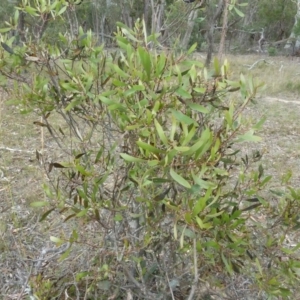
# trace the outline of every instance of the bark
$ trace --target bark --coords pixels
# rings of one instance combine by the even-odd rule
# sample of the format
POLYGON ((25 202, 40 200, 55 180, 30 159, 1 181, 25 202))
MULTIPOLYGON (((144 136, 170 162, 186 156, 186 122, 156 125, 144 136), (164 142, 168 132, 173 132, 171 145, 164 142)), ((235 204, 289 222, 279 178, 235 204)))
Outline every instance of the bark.
POLYGON ((77 16, 76 12, 75 7, 69 6, 66 11, 66 13, 68 20, 70 28, 70 35, 72 40, 78 36, 79 28, 77 16))
POLYGON ((252 0, 248 2, 247 10, 242 20, 242 28, 245 30, 238 33, 238 37, 239 43, 242 48, 246 48, 250 46, 251 42, 251 32, 247 32, 247 28, 248 28, 253 25, 257 11, 259 7, 259 0, 252 0))
POLYGON ((163 33, 163 37, 161 41, 161 43, 165 45, 166 44, 170 43, 171 40, 173 36, 179 35, 182 30, 182 28, 186 26, 186 20, 188 20, 188 26, 189 28, 182 41, 182 44, 188 44, 193 28, 195 24, 195 19, 197 18, 199 9, 203 8, 206 4, 205 0, 200 0, 200 1, 194 4, 195 5, 189 4, 187 4, 184 11, 179 11, 178 13, 178 17, 169 22, 168 19, 166 19, 161 29, 163 33))
MULTIPOLYGON (((100 27, 99 13, 98 4, 99 4, 97 0, 93 0, 92 5, 93 7, 92 12, 93 26, 93 30, 98 41, 99 41, 100 35, 100 31, 99 33, 100 27)), ((103 42, 103 40, 100 41, 103 42)), ((101 38, 102 40, 102 37, 101 38)))
POLYGON ((214 50, 214 44, 213 46, 214 38, 214 34, 216 21, 221 17, 223 11, 224 1, 225 0, 219 0, 218 6, 215 12, 211 18, 210 18, 208 26, 209 26, 207 32, 207 41, 208 45, 207 54, 205 65, 208 67, 210 64, 214 50))
POLYGON ((195 23, 195 21, 198 15, 198 10, 192 10, 189 15, 188 18, 187 29, 183 38, 181 45, 183 49, 187 49, 190 39, 195 23))
POLYGON ((258 42, 259 48, 259 53, 263 53, 264 51, 263 46, 265 41, 264 28, 263 28, 261 32, 260 38, 258 42))
POLYGON ((150 20, 151 7, 149 1, 150 0, 144 0, 144 20, 146 25, 147 33, 148 34, 150 33, 151 29, 151 22, 150 24, 151 18, 150 20))
POLYGON ((223 55, 225 42, 228 26, 228 10, 229 0, 224 0, 225 3, 224 8, 223 26, 222 27, 221 39, 219 49, 218 57, 220 62, 222 61, 222 57, 223 55))
POLYGON ((25 27, 25 13, 24 11, 20 11, 18 23, 17 32, 18 37, 21 42, 26 42, 25 27))
POLYGON ((127 27, 128 26, 130 28, 134 27, 133 26, 133 21, 131 16, 130 15, 130 11, 128 3, 124 2, 126 1, 121 1, 121 5, 122 11, 123 21, 127 27))
POLYGON ((300 48, 300 35, 296 35, 294 31, 295 27, 296 29, 299 21, 300 23, 300 0, 297 0, 297 11, 295 17, 295 22, 291 33, 289 39, 284 48, 287 49, 291 49, 298 51, 296 50, 300 48))
POLYGON ((152 22, 151 28, 151 32, 154 33, 161 32, 162 28, 163 30, 164 18, 165 8, 166 4, 165 0, 157 1, 156 2, 158 3, 154 3, 154 0, 151 0, 152 22))
POLYGON ((34 26, 33 30, 33 34, 37 42, 41 39, 48 25, 48 23, 51 18, 51 14, 50 13, 46 13, 41 15, 39 20, 34 26))

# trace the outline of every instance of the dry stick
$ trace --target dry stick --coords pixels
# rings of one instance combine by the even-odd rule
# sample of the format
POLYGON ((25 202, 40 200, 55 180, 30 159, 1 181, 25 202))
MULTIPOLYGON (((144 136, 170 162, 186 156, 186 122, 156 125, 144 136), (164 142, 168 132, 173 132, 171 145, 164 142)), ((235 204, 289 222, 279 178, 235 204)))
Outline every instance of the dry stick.
POLYGON ((263 58, 261 59, 260 59, 253 63, 251 66, 247 65, 248 66, 248 70, 250 70, 254 68, 260 61, 265 61, 263 62, 267 63, 269 62, 265 60, 267 59, 263 58))
POLYGON ((219 49, 218 58, 221 63, 222 60, 223 52, 224 50, 225 40, 227 32, 228 14, 228 8, 229 0, 223 0, 225 3, 224 11, 223 22, 221 38, 220 45, 219 49))
POLYGON ((146 296, 148 296, 148 293, 143 285, 140 284, 133 276, 127 268, 124 263, 122 264, 121 264, 125 273, 129 279, 137 288, 141 290, 142 293, 146 296))
MULTIPOLYGON (((41 149, 43 155, 44 153, 44 130, 42 125, 41 127, 41 149)), ((41 115, 41 123, 43 123, 43 118, 41 115)))
POLYGON ((197 260, 197 254, 196 243, 196 239, 194 239, 193 247, 194 253, 194 271, 195 279, 190 292, 189 296, 187 300, 192 300, 194 297, 195 292, 199 277, 198 271, 197 260))
POLYGON ((169 278, 167 273, 166 272, 166 276, 168 283, 168 284, 171 294, 172 300, 175 300, 172 287, 171 286, 169 278))
POLYGON ((17 299, 17 300, 21 300, 22 297, 24 292, 25 292, 25 288, 26 289, 30 278, 32 274, 33 266, 33 264, 30 269, 29 273, 24 284, 20 293, 17 299))

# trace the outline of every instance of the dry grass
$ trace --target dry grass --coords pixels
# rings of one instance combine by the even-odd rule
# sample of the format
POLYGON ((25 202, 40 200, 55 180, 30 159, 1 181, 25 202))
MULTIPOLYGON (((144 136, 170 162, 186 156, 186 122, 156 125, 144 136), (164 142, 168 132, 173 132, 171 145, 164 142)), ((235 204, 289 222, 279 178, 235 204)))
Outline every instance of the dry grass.
POLYGON ((297 57, 275 57, 255 55, 233 56, 227 56, 231 66, 231 72, 235 74, 241 73, 250 74, 260 82, 264 82, 266 86, 265 90, 260 92, 260 95, 265 96, 279 97, 280 98, 293 100, 297 99, 300 94, 300 71, 299 73, 300 59, 297 57))
MULTIPOLYGON (((41 129, 34 127, 32 123, 37 118, 33 114, 21 116, 15 108, 6 106, 4 100, 6 95, 2 92, 0 106, 0 213, 0 232, 1 236, 0 245, 1 254, 0 263, 0 293, 4 299, 21 299, 22 284, 26 282, 33 259, 38 258, 42 249, 55 246, 49 241, 49 236, 68 236, 75 224, 69 223, 61 226, 62 220, 60 214, 53 214, 51 221, 39 223, 40 210, 30 208, 29 203, 45 199, 45 195, 41 185, 47 180, 41 167, 35 158, 35 151, 44 148, 54 153, 48 144, 43 144, 41 137, 41 129)), ((298 122, 300 111, 300 106, 296 103, 282 102, 266 97, 276 97, 281 99, 298 101, 300 93, 300 75, 298 68, 300 63, 297 58, 293 60, 285 57, 263 57, 255 55, 227 56, 231 66, 231 74, 237 76, 240 72, 253 75, 259 82, 263 81, 266 85, 265 89, 259 92, 256 105, 248 108, 247 116, 255 121, 264 116, 268 117, 264 127, 260 134, 264 137, 263 142, 256 145, 257 148, 265 153, 263 160, 266 166, 265 173, 271 173, 275 179, 275 185, 280 183, 282 175, 289 170, 294 173, 293 183, 297 184, 300 179, 300 166, 299 162, 300 152, 300 129, 298 122)), ((88 238, 86 233, 85 247, 81 245, 81 249, 75 249, 73 256, 68 259, 67 267, 62 266, 55 271, 59 273, 72 276, 72 267, 76 268, 76 264, 88 259, 90 249, 87 245, 88 238)), ((88 232, 85 227, 81 228, 86 232, 93 234, 91 227, 88 232)))

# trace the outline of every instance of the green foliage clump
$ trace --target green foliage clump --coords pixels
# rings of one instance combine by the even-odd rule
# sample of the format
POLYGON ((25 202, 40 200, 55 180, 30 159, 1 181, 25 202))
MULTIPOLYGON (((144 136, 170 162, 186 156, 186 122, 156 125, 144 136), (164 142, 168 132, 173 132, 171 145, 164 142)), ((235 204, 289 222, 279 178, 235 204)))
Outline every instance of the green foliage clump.
MULTIPOLYGON (((18 48, 13 48, 13 39, 5 39, 2 44, 0 68, 3 75, 19 83, 11 93, 12 103, 20 106, 23 113, 34 111, 43 119, 34 123, 48 130, 49 137, 60 147, 60 153, 50 160, 38 151, 37 158, 45 168, 48 180, 43 187, 48 201, 33 202, 31 206, 44 208, 41 220, 50 219, 54 210, 59 210, 67 224, 76 224, 70 237, 60 236, 50 238, 59 246, 67 241, 71 247, 61 258, 62 263, 68 263, 67 259, 76 245, 95 245, 96 251, 89 253, 89 265, 78 266, 75 272, 75 285, 70 288, 65 284, 66 278, 54 280, 54 285, 40 273, 38 285, 32 280, 33 289, 40 298, 59 295, 64 290, 81 298, 85 295, 95 299, 120 298, 136 294, 136 299, 166 299, 176 292, 179 284, 186 297, 201 293, 201 282, 206 282, 225 295, 224 282, 217 276, 244 276, 251 284, 253 291, 286 297, 292 293, 298 278, 300 266, 295 256, 299 245, 291 247, 284 244, 287 230, 298 227, 299 196, 300 192, 289 187, 288 192, 268 191, 267 187, 272 177, 265 174, 261 162, 262 154, 254 147, 252 154, 247 154, 243 148, 244 143, 253 143, 261 140, 254 132, 262 127, 263 119, 253 126, 244 120, 243 112, 253 102, 258 86, 253 79, 241 75, 238 81, 231 80, 227 61, 222 65, 215 59, 212 70, 207 70, 201 62, 189 58, 196 46, 179 55, 157 50, 157 35, 147 36, 144 22, 137 22, 132 30, 119 22, 116 35, 117 51, 111 53, 96 45, 91 31, 85 32, 81 29, 77 38, 72 41, 59 33, 59 47, 41 42, 37 45, 29 42, 18 48), (94 227, 93 232, 85 230, 87 223, 94 227), (266 218, 265 223, 258 221, 266 218)), ((210 288, 205 288, 205 294, 210 294, 210 288)), ((287 177, 282 183, 289 183, 287 177)))
POLYGON ((269 46, 268 51, 269 56, 276 56, 277 52, 276 48, 274 47, 270 47, 269 46))

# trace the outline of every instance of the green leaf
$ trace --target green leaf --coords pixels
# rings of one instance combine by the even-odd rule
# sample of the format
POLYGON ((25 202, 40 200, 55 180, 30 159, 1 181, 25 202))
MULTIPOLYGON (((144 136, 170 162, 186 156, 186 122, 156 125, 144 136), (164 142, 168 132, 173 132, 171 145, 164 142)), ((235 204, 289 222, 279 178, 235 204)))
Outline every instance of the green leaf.
POLYGON ((193 146, 191 146, 189 150, 185 152, 183 152, 183 155, 191 155, 195 153, 197 151, 199 151, 199 153, 197 153, 198 158, 199 158, 203 151, 211 145, 211 143, 209 143, 209 141, 212 135, 208 127, 202 132, 201 136, 196 142, 193 146))
POLYGON ((191 186, 189 182, 180 175, 178 174, 171 168, 170 173, 171 177, 178 183, 183 186, 189 189, 191 188, 191 186))
POLYGON ((124 92, 124 97, 126 98, 136 93, 138 91, 136 89, 132 88, 127 90, 124 92))
POLYGON ((46 219, 49 214, 56 209, 54 208, 53 208, 49 210, 44 213, 41 217, 39 221, 41 222, 46 219))
POLYGON ((151 181, 154 183, 160 183, 158 184, 164 183, 168 183, 172 181, 169 179, 157 177, 154 177, 152 178, 147 179, 151 181))
POLYGON ((8 53, 13 54, 14 54, 14 50, 9 46, 5 43, 1 42, 1 45, 8 53))
POLYGON ((175 117, 173 116, 175 115, 171 115, 172 123, 170 133, 170 140, 173 141, 174 141, 175 134, 177 130, 178 124, 178 123, 175 117))
POLYGON ((102 156, 104 148, 102 147, 101 147, 96 156, 95 160, 95 164, 97 164, 102 156))
POLYGON ((175 92, 175 93, 185 99, 190 99, 192 98, 191 94, 187 92, 187 91, 180 87, 181 88, 178 88, 175 92))
POLYGON ((145 160, 143 159, 134 157, 125 153, 121 153, 120 155, 125 161, 130 162, 145 162, 145 160))
POLYGON ((114 220, 117 221, 122 221, 123 219, 122 215, 118 213, 114 216, 114 220))
POLYGON ((243 12, 238 9, 234 6, 234 9, 238 16, 239 15, 240 17, 244 17, 245 16, 243 12))
POLYGON ((110 98, 105 97, 103 96, 99 96, 100 101, 104 103, 105 104, 110 105, 115 104, 118 103, 110 98))
POLYGON ((113 64, 112 67, 117 74, 121 77, 123 78, 127 78, 131 76, 119 68, 116 64, 113 64))
POLYGON ((261 265, 258 259, 259 258, 255 258, 255 262, 261 276, 263 278, 264 275, 263 272, 261 265))
POLYGON ((55 243, 57 244, 57 246, 62 244, 66 242, 64 241, 59 238, 52 236, 50 236, 50 240, 55 243))
POLYGON ((197 46, 197 43, 195 43, 188 49, 187 54, 188 55, 189 55, 194 52, 197 46))
POLYGON ((188 103, 188 106, 192 109, 201 113, 207 114, 210 111, 205 107, 196 103, 188 103))
POLYGON ((161 126, 157 120, 155 118, 154 122, 156 129, 161 141, 162 141, 165 146, 168 146, 168 141, 162 127, 161 126))
POLYGON ((74 213, 70 215, 69 215, 65 218, 63 222, 66 222, 72 218, 76 216, 76 214, 74 213))
POLYGON ((36 201, 38 202, 34 202, 30 203, 30 206, 33 207, 37 208, 40 207, 48 206, 49 204, 48 202, 44 201, 36 201))
POLYGON ((187 125, 194 124, 196 124, 196 121, 189 117, 184 114, 180 111, 172 109, 173 110, 171 110, 174 117, 179 121, 187 125))
MULTIPOLYGON (((189 143, 194 136, 195 136, 196 130, 196 126, 193 126, 186 136, 185 137, 183 141, 181 143, 182 148, 189 143)), ((189 146, 188 149, 186 151, 190 150, 189 149, 189 146)))
POLYGON ((193 215, 197 215, 201 212, 203 211, 206 206, 206 203, 210 196, 212 192, 212 190, 210 187, 206 192, 205 196, 200 198, 195 205, 193 211, 193 215))
POLYGON ((78 213, 76 215, 77 217, 81 217, 85 216, 88 212, 88 208, 87 208, 83 210, 82 210, 78 213))
POLYGON ((40 15, 38 14, 36 9, 30 6, 26 6, 25 9, 25 10, 29 15, 38 16, 40 15))
POLYGON ((147 75, 147 79, 149 80, 151 76, 151 59, 149 54, 144 48, 140 47, 138 49, 138 53, 142 64, 145 71, 147 75))
POLYGON ((254 130, 251 130, 246 133, 246 134, 238 136, 235 142, 258 142, 262 140, 261 137, 257 136, 254 135, 254 130))
POLYGON ((147 162, 150 167, 153 167, 159 164, 161 162, 158 160, 151 160, 147 162))
POLYGON ((62 261, 69 257, 71 250, 71 248, 68 249, 60 256, 58 261, 62 261))
POLYGON ((122 27, 121 30, 124 35, 129 39, 135 42, 139 42, 139 40, 134 36, 134 32, 130 29, 128 28, 122 27))
POLYGON ((192 89, 198 93, 203 94, 206 92, 206 88, 204 87, 196 87, 192 89))
POLYGON ((75 277, 76 281, 77 282, 78 282, 83 278, 84 278, 90 274, 88 271, 85 271, 77 273, 75 277))
POLYGON ((126 111, 126 109, 122 104, 116 103, 115 104, 109 105, 108 108, 110 111, 118 110, 121 111, 126 111))
POLYGON ((260 130, 265 122, 266 121, 266 117, 264 117, 260 120, 259 121, 259 122, 254 125, 253 128, 255 130, 260 130))
POLYGON ((61 15, 62 14, 66 11, 67 7, 67 5, 66 5, 62 7, 57 14, 57 16, 61 15))
POLYGON ((91 174, 91 172, 87 172, 83 166, 78 164, 75 166, 75 167, 77 171, 79 171, 82 175, 86 176, 90 176, 91 174))
POLYGON ((190 148, 191 147, 183 146, 177 146, 179 147, 175 146, 174 149, 179 152, 185 152, 189 150, 190 148))
POLYGON ((5 33, 11 30, 11 28, 1 28, 0 31, 0 33, 5 33))
POLYGON ((160 76, 164 69, 166 64, 166 57, 164 53, 161 53, 158 57, 156 67, 155 74, 158 78, 160 76))
POLYGON ((138 146, 145 150, 150 151, 148 152, 158 154, 163 152, 162 150, 158 149, 155 147, 151 145, 150 145, 147 143, 140 141, 138 141, 136 142, 138 146))
POLYGON ((214 61, 214 71, 215 71, 214 75, 216 76, 220 75, 220 66, 219 61, 215 56, 214 61))
POLYGON ((210 223, 203 223, 203 222, 200 217, 196 216, 196 221, 198 225, 200 228, 201 229, 208 229, 212 227, 210 223))
POLYGON ((232 275, 233 273, 232 267, 231 265, 226 258, 223 253, 221 253, 221 257, 226 269, 228 273, 232 275))

